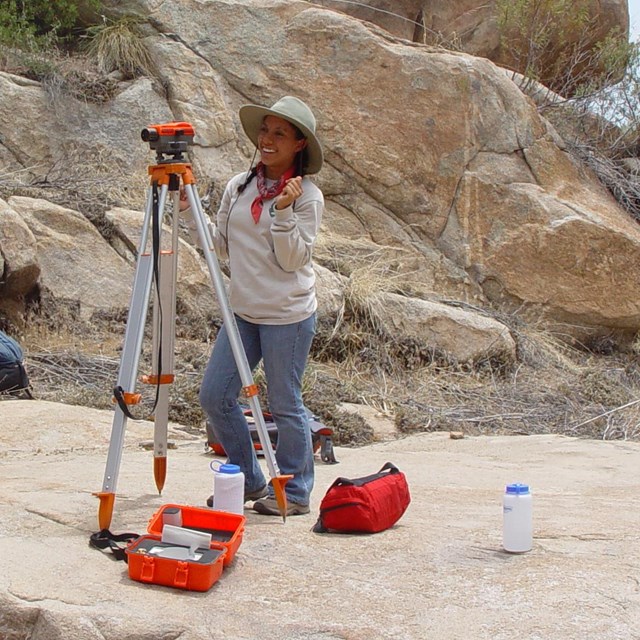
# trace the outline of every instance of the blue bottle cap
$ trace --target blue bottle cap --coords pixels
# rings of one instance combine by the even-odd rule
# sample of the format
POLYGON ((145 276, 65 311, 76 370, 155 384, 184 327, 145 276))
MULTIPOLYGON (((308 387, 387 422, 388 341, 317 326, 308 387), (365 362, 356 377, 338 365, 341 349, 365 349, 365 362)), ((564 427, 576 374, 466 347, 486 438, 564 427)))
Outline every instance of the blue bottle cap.
POLYGON ((515 483, 506 486, 506 493, 513 494, 528 494, 530 491, 528 485, 519 483, 515 483))
POLYGON ((218 471, 222 473, 232 474, 239 473, 241 468, 237 465, 228 463, 226 464, 222 464, 218 469, 218 471))

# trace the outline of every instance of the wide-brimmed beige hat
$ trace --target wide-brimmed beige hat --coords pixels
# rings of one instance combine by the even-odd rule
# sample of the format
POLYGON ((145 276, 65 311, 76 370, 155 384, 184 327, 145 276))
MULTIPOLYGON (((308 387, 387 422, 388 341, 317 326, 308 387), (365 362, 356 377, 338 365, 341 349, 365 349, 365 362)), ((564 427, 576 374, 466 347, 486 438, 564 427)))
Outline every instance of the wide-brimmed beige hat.
POLYGON ((285 119, 300 129, 307 140, 307 162, 305 168, 307 174, 317 173, 321 169, 323 162, 323 154, 321 146, 315 134, 316 120, 310 108, 300 99, 290 96, 284 96, 270 108, 251 104, 242 106, 239 111, 240 120, 245 132, 254 145, 258 146, 258 134, 265 116, 272 115, 285 119))

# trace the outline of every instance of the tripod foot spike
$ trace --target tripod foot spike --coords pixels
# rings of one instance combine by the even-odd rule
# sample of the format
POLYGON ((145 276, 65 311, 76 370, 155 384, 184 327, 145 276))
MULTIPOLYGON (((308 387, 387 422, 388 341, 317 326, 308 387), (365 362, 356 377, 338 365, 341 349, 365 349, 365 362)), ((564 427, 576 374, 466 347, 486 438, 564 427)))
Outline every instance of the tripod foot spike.
POLYGON ((100 500, 98 515, 98 522, 100 530, 109 529, 112 517, 115 498, 115 493, 104 492, 93 493, 100 500))
POLYGON ((287 499, 285 491, 285 484, 294 477, 291 475, 281 475, 271 479, 276 500, 277 503, 284 522, 286 522, 287 506, 287 499))
POLYGON ((167 467, 167 459, 164 455, 163 457, 154 457, 154 477, 156 486, 158 490, 159 496, 161 493, 165 483, 167 467))

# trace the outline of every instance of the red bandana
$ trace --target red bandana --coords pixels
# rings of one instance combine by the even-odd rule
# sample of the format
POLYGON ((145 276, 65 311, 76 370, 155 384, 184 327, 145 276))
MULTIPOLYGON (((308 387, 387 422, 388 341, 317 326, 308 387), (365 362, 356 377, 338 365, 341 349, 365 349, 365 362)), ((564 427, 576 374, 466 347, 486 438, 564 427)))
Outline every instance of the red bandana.
POLYGON ((260 162, 257 166, 257 187, 260 194, 253 200, 251 207, 251 213, 256 225, 259 222, 264 200, 272 199, 279 195, 285 187, 287 181, 295 175, 295 167, 293 166, 286 171, 280 178, 277 183, 273 184, 271 187, 267 187, 266 182, 264 165, 260 162))

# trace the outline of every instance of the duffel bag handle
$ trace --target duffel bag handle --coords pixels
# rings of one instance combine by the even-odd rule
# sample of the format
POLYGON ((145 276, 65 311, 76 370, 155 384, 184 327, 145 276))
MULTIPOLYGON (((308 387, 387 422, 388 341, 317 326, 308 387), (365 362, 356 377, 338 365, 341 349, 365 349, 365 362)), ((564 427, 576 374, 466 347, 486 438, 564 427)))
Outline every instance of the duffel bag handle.
POLYGON ((394 463, 388 462, 380 469, 379 473, 381 473, 386 470, 389 470, 391 474, 398 473, 401 471, 393 464, 394 463))
POLYGON ((385 471, 389 471, 389 475, 401 472, 392 462, 386 462, 383 466, 377 473, 364 477, 355 479, 351 479, 343 477, 338 477, 329 488, 330 489, 337 486, 360 486, 374 480, 379 478, 385 471))

